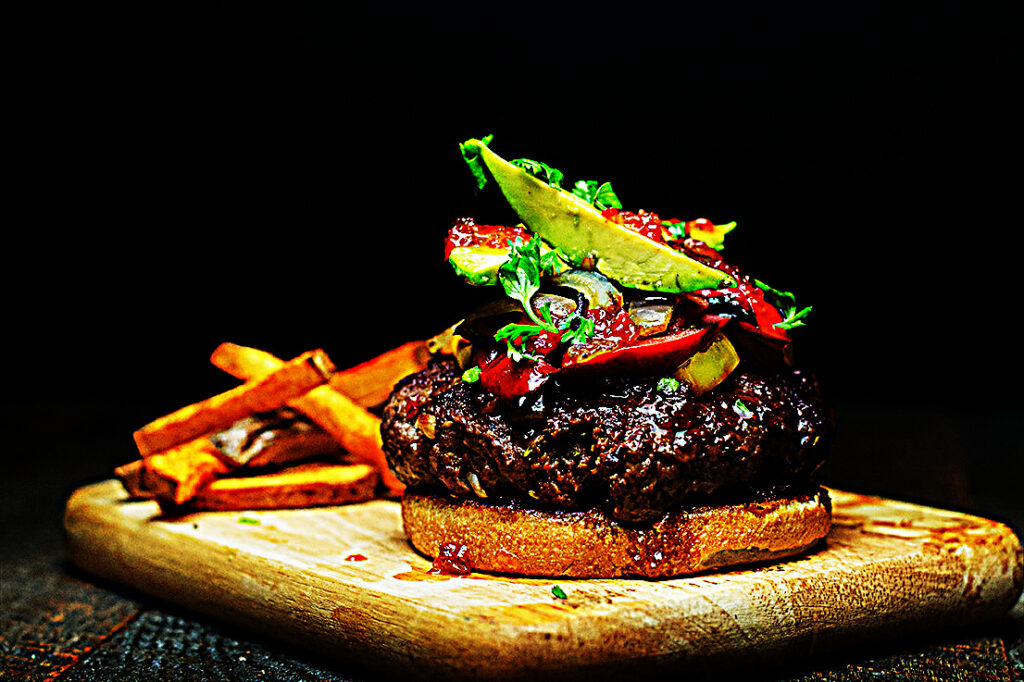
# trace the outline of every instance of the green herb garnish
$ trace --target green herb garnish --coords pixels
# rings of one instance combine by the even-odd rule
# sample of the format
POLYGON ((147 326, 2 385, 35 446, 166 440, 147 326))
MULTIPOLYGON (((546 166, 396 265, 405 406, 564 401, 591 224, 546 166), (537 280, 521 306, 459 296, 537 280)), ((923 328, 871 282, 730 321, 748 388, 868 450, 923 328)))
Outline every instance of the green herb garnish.
POLYGON ((784 330, 805 325, 803 320, 811 311, 813 306, 808 306, 798 310, 795 301, 795 296, 791 292, 779 291, 756 279, 753 283, 766 293, 765 299, 771 304, 780 310, 784 317, 783 321, 775 324, 774 326, 784 330))
POLYGON ((552 187, 561 189, 564 175, 561 171, 546 164, 546 163, 530 159, 521 158, 512 160, 511 164, 523 169, 532 175, 545 182, 552 187))
POLYGON ((551 591, 554 597, 561 599, 566 599, 567 595, 561 587, 555 584, 551 591))
POLYGON ((668 231, 671 238, 675 240, 680 240, 685 239, 686 235, 685 230, 685 222, 680 220, 671 219, 661 220, 661 226, 668 231))
POLYGON ((658 381, 657 388, 661 392, 673 393, 679 390, 681 386, 681 384, 679 380, 673 377, 663 377, 658 381))
POLYGON ((260 525, 261 522, 257 519, 246 517, 240 517, 237 522, 241 524, 256 525, 260 525))
POLYGON ((571 343, 581 343, 593 336, 594 322, 575 313, 567 317, 560 327, 554 324, 548 305, 542 306, 539 316, 531 304, 532 297, 540 288, 540 277, 546 273, 554 272, 559 261, 558 252, 554 251, 541 256, 540 252, 541 238, 534 236, 525 245, 520 238, 509 242, 509 257, 498 270, 497 277, 506 294, 522 305, 530 323, 515 323, 504 326, 495 333, 495 340, 507 342, 508 356, 514 360, 528 359, 537 360, 542 358, 523 352, 523 345, 527 339, 545 332, 560 334, 562 339, 571 343))
POLYGON ((742 418, 750 418, 754 416, 754 413, 745 405, 741 399, 737 399, 734 404, 733 408, 736 413, 742 418))
POLYGON ((582 344, 587 342, 594 336, 595 330, 595 324, 593 320, 589 318, 578 315, 571 315, 560 329, 562 330, 562 341, 572 344, 582 344))
POLYGON ((587 181, 581 180, 576 182, 573 190, 573 194, 589 202, 601 210, 612 208, 623 209, 622 204, 613 190, 610 182, 599 183, 596 181, 587 181))
POLYGON ((480 379, 481 369, 479 366, 474 366, 465 370, 462 375, 462 381, 468 383, 474 383, 480 379))
MULTIPOLYGON (((482 189, 486 185, 487 181, 483 163, 480 158, 480 155, 474 151, 469 151, 463 142, 459 144, 460 151, 472 174, 476 181, 478 189, 482 189)), ((479 142, 486 146, 493 140, 493 134, 489 134, 480 139, 479 142)))

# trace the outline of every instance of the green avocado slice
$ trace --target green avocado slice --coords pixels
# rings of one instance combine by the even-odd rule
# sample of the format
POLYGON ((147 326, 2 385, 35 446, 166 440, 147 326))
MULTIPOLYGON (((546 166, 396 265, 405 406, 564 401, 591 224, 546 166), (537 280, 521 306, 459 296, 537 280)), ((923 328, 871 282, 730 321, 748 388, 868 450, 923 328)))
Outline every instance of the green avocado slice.
POLYGON ((462 145, 465 151, 478 153, 509 203, 528 228, 552 245, 559 248, 574 265, 590 267, 629 288, 670 293, 735 286, 735 280, 727 274, 707 266, 663 244, 654 241, 607 219, 593 206, 577 196, 554 188, 495 154, 481 141, 472 139, 462 145))
MULTIPOLYGON (((509 249, 483 246, 470 245, 453 248, 449 256, 449 262, 457 274, 470 284, 477 285, 492 285, 498 283, 498 270, 509 258, 509 249)), ((554 266, 554 273, 558 274, 570 270, 569 266, 560 260, 556 260, 554 266)), ((542 256, 553 251, 551 247, 542 242, 539 251, 542 256)))

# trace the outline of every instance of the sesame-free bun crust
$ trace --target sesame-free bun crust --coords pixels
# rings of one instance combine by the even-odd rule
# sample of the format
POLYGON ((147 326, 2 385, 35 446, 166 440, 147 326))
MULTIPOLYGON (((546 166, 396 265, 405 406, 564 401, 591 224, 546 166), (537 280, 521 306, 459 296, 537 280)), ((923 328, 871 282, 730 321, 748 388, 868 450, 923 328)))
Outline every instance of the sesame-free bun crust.
POLYGON ((407 492, 402 499, 403 524, 408 537, 417 550, 434 559, 443 545, 451 543, 467 546, 467 558, 473 569, 532 576, 559 576, 585 578, 639 577, 665 578, 736 565, 773 560, 803 552, 825 537, 831 526, 831 504, 826 490, 822 488, 805 496, 720 506, 709 506, 671 513, 654 523, 639 525, 619 523, 595 508, 581 511, 532 509, 517 505, 488 504, 473 500, 457 500, 407 492))

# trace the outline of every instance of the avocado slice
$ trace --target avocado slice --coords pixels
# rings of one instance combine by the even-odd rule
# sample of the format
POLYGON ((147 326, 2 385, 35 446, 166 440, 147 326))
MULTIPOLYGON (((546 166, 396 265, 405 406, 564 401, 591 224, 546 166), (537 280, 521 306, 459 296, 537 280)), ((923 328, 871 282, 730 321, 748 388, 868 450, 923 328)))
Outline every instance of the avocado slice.
MULTIPOLYGON (((475 245, 454 247, 449 256, 449 262, 457 274, 470 284, 477 285, 492 285, 498 283, 497 273, 499 269, 509 258, 509 249, 475 245)), ((571 269, 567 265, 557 258, 554 270, 555 274, 561 273, 571 269)), ((542 256, 554 250, 542 241, 540 248, 540 252, 542 256)))
POLYGON ((654 241, 607 219, 593 206, 577 196, 550 186, 492 152, 485 143, 473 138, 462 145, 464 152, 478 152, 511 206, 530 229, 552 245, 560 248, 573 265, 580 267, 586 265, 629 288, 670 293, 735 286, 735 280, 727 274, 705 265, 663 244, 654 241))
POLYGON ((449 262, 457 274, 473 285, 489 285, 497 283, 497 271, 504 262, 508 260, 508 249, 486 247, 480 246, 461 246, 453 248, 449 257, 449 262))

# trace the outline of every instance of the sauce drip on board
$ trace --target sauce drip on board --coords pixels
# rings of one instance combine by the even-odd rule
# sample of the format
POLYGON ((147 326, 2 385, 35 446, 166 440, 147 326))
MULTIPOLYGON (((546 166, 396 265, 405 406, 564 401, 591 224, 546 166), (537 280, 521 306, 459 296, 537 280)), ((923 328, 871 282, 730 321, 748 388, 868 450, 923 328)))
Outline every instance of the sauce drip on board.
POLYGON ((468 575, 472 570, 467 556, 469 548, 465 545, 456 543, 447 543, 440 546, 438 555, 434 560, 429 573, 435 575, 450 575, 461 576, 468 575))

